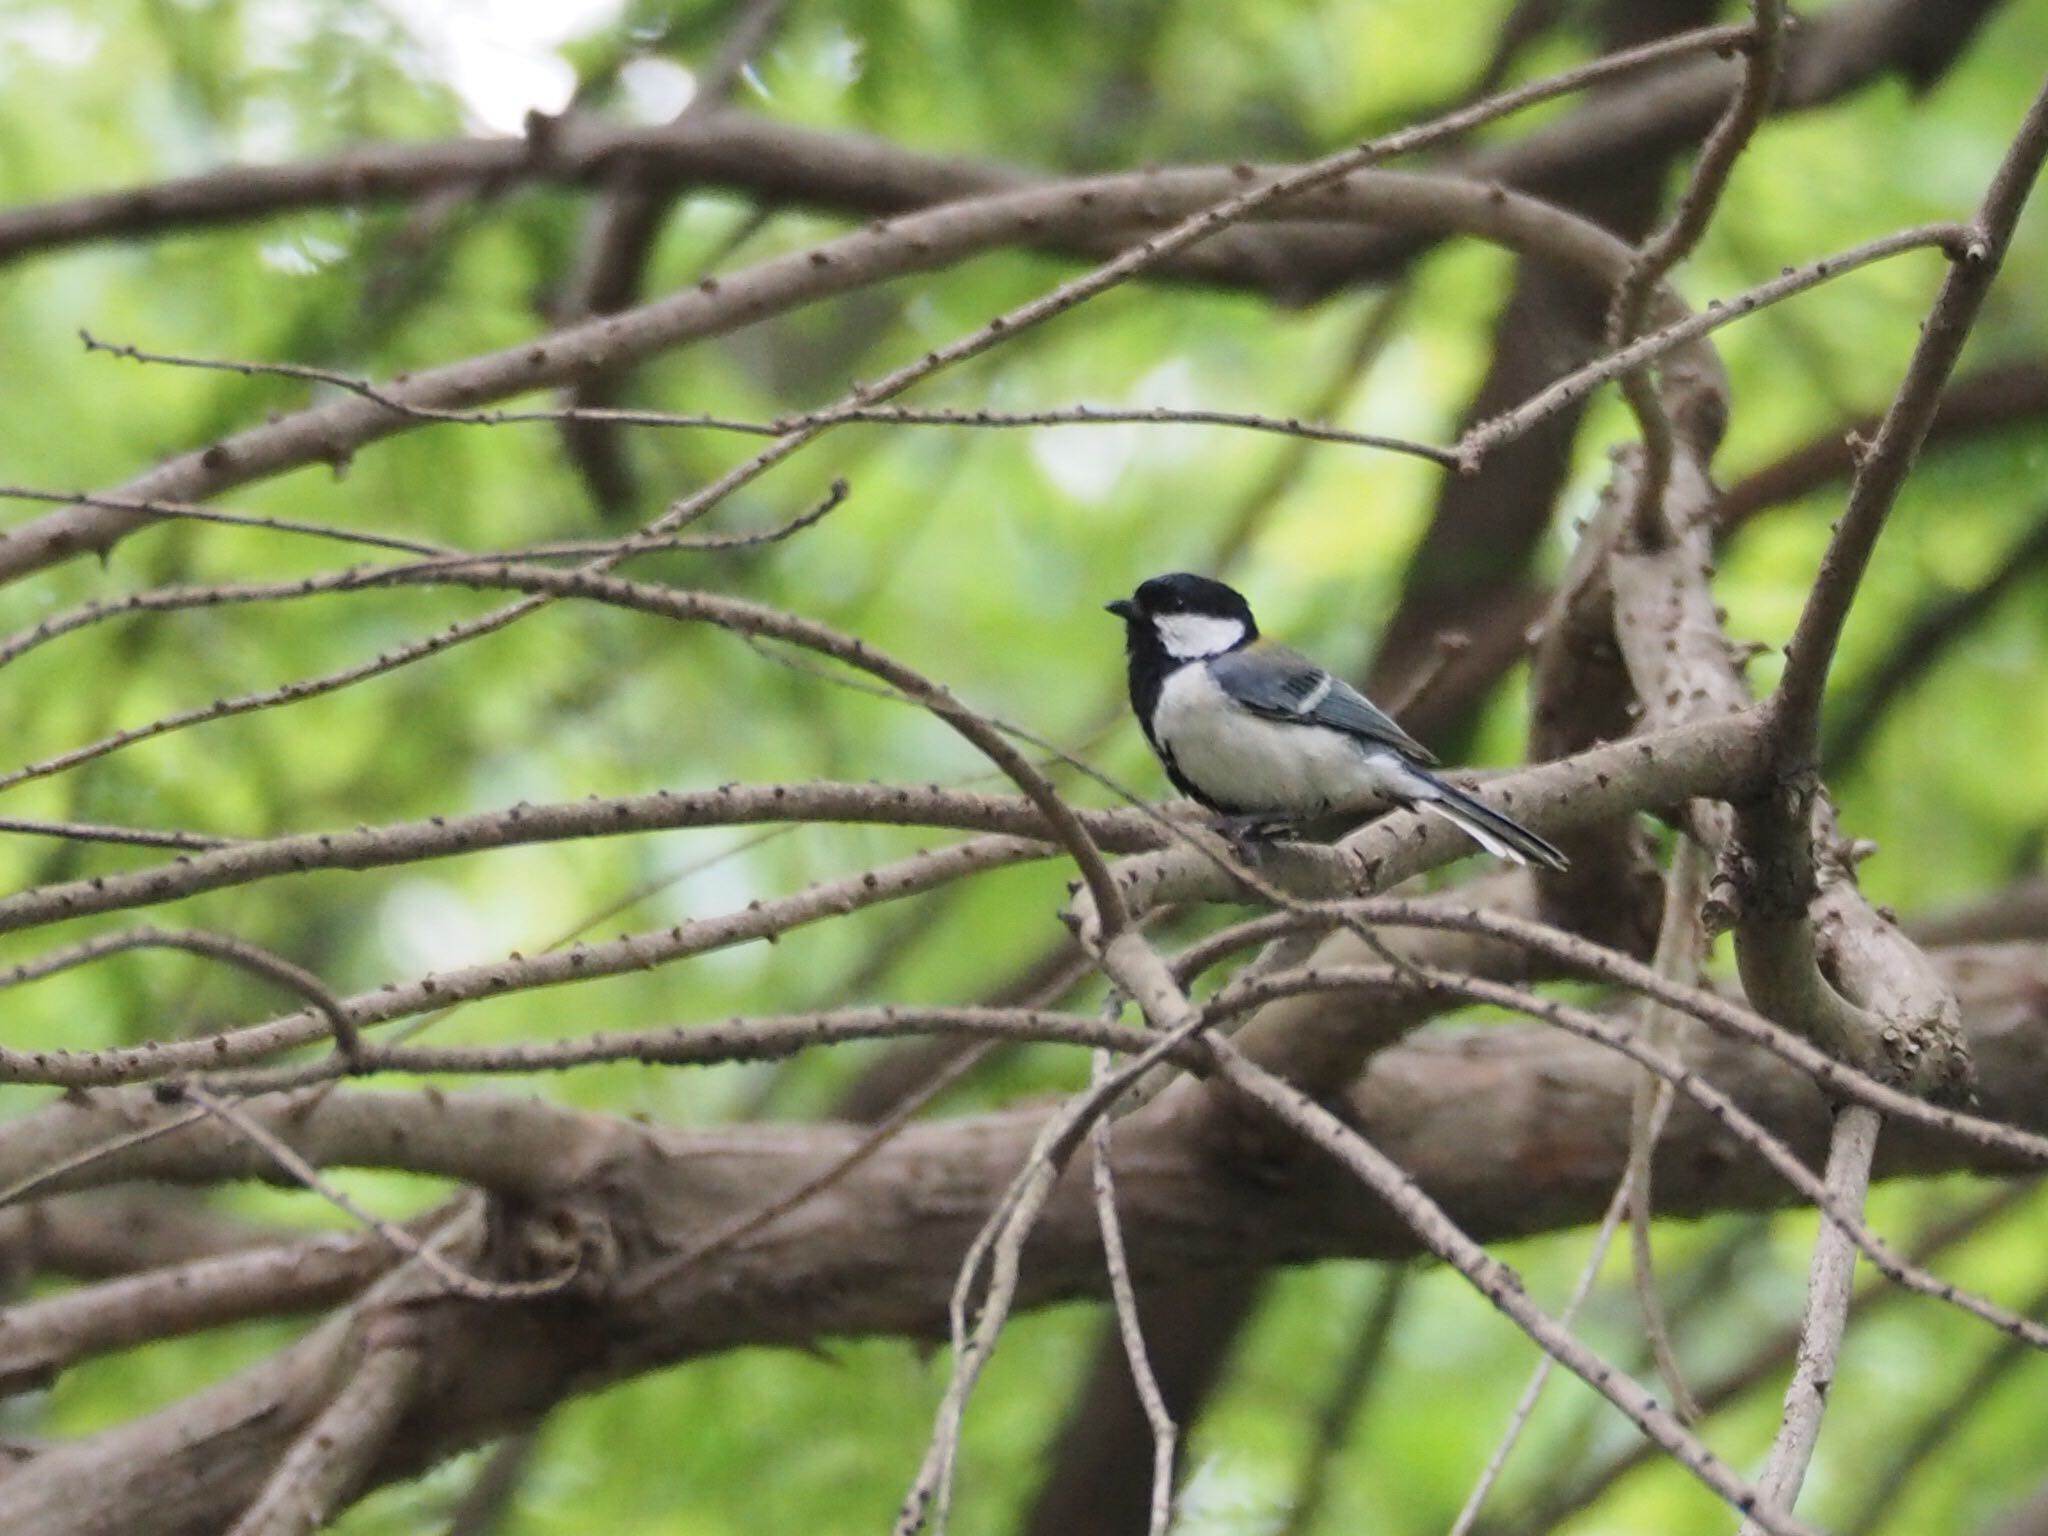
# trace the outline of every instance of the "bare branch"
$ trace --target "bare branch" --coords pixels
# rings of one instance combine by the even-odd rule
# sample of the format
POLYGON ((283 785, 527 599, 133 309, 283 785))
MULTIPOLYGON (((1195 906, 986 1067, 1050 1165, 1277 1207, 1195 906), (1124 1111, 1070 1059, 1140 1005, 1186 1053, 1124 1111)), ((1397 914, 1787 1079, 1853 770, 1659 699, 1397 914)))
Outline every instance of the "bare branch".
POLYGON ((1335 1158, 1401 1215, 1432 1253, 1455 1268, 1486 1298, 1544 1349, 1614 1405, 1629 1421, 1732 1507, 1754 1516, 1763 1529, 1792 1534, 1811 1530, 1789 1517, 1756 1506, 1756 1492, 1631 1379, 1600 1360, 1527 1299, 1516 1277, 1469 1238, 1395 1163, 1325 1108, 1250 1064, 1225 1041, 1212 1043, 1222 1073, 1234 1087, 1335 1158))
MULTIPOLYGON (((1795 1369, 1786 1390, 1782 1420, 1758 1488, 1769 1508, 1789 1512, 1794 1506, 1817 1443, 1822 1417, 1836 1374, 1848 1317, 1856 1255, 1855 1245, 1841 1227, 1824 1223, 1814 1249, 1795 1369)), ((1882 1120, 1876 1112, 1861 1105, 1842 1109, 1831 1142, 1825 1180, 1829 1200, 1837 1207, 1860 1210, 1866 1198, 1882 1120)))
MULTIPOLYGON (((996 429, 1128 424, 1217 426, 1292 437, 1308 441, 1373 448, 1422 458, 1446 467, 1458 467, 1457 451, 1402 438, 1360 432, 1325 424, 1259 413, 1213 409, 1079 405, 1031 410, 840 405, 822 411, 794 413, 763 421, 718 414, 597 406, 470 410, 416 404, 366 378, 338 370, 291 363, 201 357, 106 342, 85 334, 88 349, 143 363, 248 376, 273 376, 331 385, 419 422, 496 427, 525 424, 587 423, 650 428, 715 431, 774 438, 826 424, 870 424, 996 429)), ((216 514, 191 506, 0 486, 0 495, 70 504, 122 508, 318 534, 431 555, 461 554, 445 547, 356 535, 318 525, 216 514)), ((507 552, 506 557, 583 551, 584 547, 552 545, 507 552)))
MULTIPOLYGON (((1091 1180, 1116 1323, 1137 1393, 1153 1437, 1152 1489, 1146 1536, 1166 1536, 1171 1520, 1177 1440, 1177 1432, 1148 1353, 1117 1211, 1114 1178, 1110 1167, 1111 1130, 1108 1118, 1099 1118, 1090 1130, 1091 1180)), ((1094 1059, 1097 1079, 1108 1071, 1108 1056, 1099 1051, 1094 1059)))
MULTIPOLYGON (((156 1267, 96 1285, 11 1307, 0 1320, 0 1394, 46 1386, 60 1370, 99 1355, 248 1319, 313 1311, 347 1300, 392 1265, 393 1252, 380 1236, 376 1235, 323 1235, 156 1267)), ((445 1210, 412 1224, 421 1236, 445 1219, 445 1210)))
MULTIPOLYGON (((38 503, 134 512, 146 518, 185 519, 224 526, 301 535, 367 547, 426 556, 453 553, 447 546, 427 541, 295 519, 228 512, 188 502, 144 499, 16 485, 0 485, 0 499, 33 501, 38 503)), ((118 355, 135 356, 134 349, 111 348, 88 339, 89 348, 114 352, 118 355)))
POLYGON ((1473 467, 1498 445, 1522 434, 1538 421, 1590 395, 1599 386, 1664 357, 1733 321, 1862 267, 1911 250, 1938 248, 1955 260, 1966 249, 1971 230, 1950 222, 1915 227, 1878 237, 1840 253, 1787 269, 1784 274, 1726 301, 1712 301, 1704 311, 1673 322, 1632 341, 1559 378, 1526 401, 1464 433, 1454 448, 1463 466, 1473 467))
POLYGON ((1836 644, 1877 539, 1928 430, 1944 386, 1995 277, 2027 197, 2048 154, 2048 90, 2031 105, 1977 212, 1970 244, 1950 270, 1926 322, 1905 377, 1859 467, 1847 503, 1787 651, 1787 663, 1771 708, 1783 763, 1797 767, 1811 763, 1817 751, 1820 697, 1836 644))
MULTIPOLYGON (((1740 87, 1705 142, 1686 187, 1668 223, 1641 244, 1635 264, 1616 287, 1608 314, 1607 337, 1610 346, 1624 345, 1640 331, 1653 288, 1687 256, 1703 236, 1736 161, 1765 116, 1779 82, 1785 17, 1783 0, 1752 0, 1753 30, 1745 45, 1749 57, 1740 87)), ((1623 390, 1645 427, 1642 471, 1630 516, 1640 542, 1654 549, 1663 537, 1661 506, 1674 455, 1673 424, 1664 412, 1648 373, 1633 369, 1621 379, 1623 390)), ((1705 463, 1722 424, 1713 422, 1711 437, 1690 424, 1689 449, 1705 463)))
POLYGON ((554 1294, 576 1278, 574 1265, 561 1275, 528 1283, 486 1280, 460 1269, 441 1256, 433 1238, 422 1242, 399 1224, 374 1215, 329 1180, 285 1140, 233 1101, 192 1083, 180 1084, 174 1097, 187 1098, 256 1146, 297 1182, 377 1234, 395 1251, 427 1269, 454 1294, 480 1301, 502 1301, 554 1294))
MULTIPOLYGON (((1631 1260, 1637 1297, 1654 1362, 1679 1417, 1689 1425, 1698 1422, 1699 1410, 1680 1369, 1656 1285, 1651 1229, 1655 1146, 1667 1120, 1673 1096, 1671 1084, 1646 1073, 1632 1106, 1630 1168, 1627 1181, 1631 1260)), ((1708 942, 1702 915, 1712 873, 1711 859, 1696 841, 1680 833, 1672 855, 1652 969, 1681 987, 1697 987, 1708 942)), ((1680 1019, 1666 1007, 1646 998, 1639 1017, 1646 1042, 1663 1055, 1674 1052, 1680 1019)))
MULTIPOLYGON (((154 905, 202 893, 313 870, 384 868, 514 846, 687 828, 838 823, 944 828, 1049 842, 1049 829, 1038 811, 1022 798, 948 789, 935 785, 900 785, 815 781, 783 784, 727 784, 711 790, 658 790, 641 795, 512 807, 465 816, 434 816, 418 821, 238 841, 188 859, 139 870, 26 889, 0 898, 0 933, 71 918, 154 905)), ((1076 812, 1104 848, 1118 853, 1157 848, 1164 839, 1152 819, 1140 812, 1076 812)))
POLYGON ((1381 1369, 1415 1270, 1413 1266, 1387 1267, 1319 1416, 1315 1436, 1298 1489, 1275 1536, 1303 1536, 1313 1529, 1323 1504, 1330 1469, 1353 1434, 1381 1369))
MULTIPOLYGON (((1449 1529, 1448 1536, 1468 1536, 1527 1426, 1557 1363, 1556 1356, 1541 1350, 1499 1439, 1449 1529)), ((1602 1216, 1576 1280, 1556 1318, 1559 1328, 1570 1330, 1589 1296, 1622 1220, 1631 1208, 1629 1176, 1625 1173, 1602 1216)), ((1669 1099, 1660 1095, 1658 1102, 1668 1107, 1669 1099)), ((1669 1086, 1664 1079, 1656 1079, 1660 1086, 1669 1086)))
POLYGON ((208 851, 236 845, 240 839, 181 830, 157 829, 62 821, 47 821, 8 817, 0 819, 0 832, 29 836, 42 836, 89 843, 104 843, 148 847, 168 847, 194 851, 208 851))
MULTIPOLYGON (((837 410, 872 407, 945 366, 964 360, 1112 286, 1170 254, 1284 199, 1289 212, 1397 221, 1465 233, 1543 255, 1604 285, 1625 269, 1629 249, 1585 221, 1498 187, 1452 179, 1356 169, 1419 141, 1402 134, 1278 176, 1256 170, 1177 170, 1103 178, 955 203, 770 261, 634 310, 589 320, 539 341, 416 374, 381 391, 404 406, 462 407, 572 380, 592 368, 620 366, 836 292, 947 264, 1026 228, 1094 228, 1128 215, 1185 216, 1172 230, 1138 244, 1095 272, 1054 289, 922 359, 852 391, 815 421, 672 508, 657 531, 668 532, 829 428, 837 410)), ((170 501, 209 496, 313 462, 333 462, 418 423, 383 402, 349 397, 301 411, 161 465, 118 491, 125 500, 170 501)), ((103 552, 149 519, 147 513, 74 506, 12 531, 0 540, 0 579, 13 579, 86 551, 103 552)), ((1705 351, 1688 368, 1700 379, 1718 379, 1718 365, 1705 351)))
MULTIPOLYGON (((627 935, 612 941, 429 974, 403 985, 341 999, 341 1011, 357 1029, 460 1003, 531 987, 553 986, 636 971, 781 933, 876 903, 915 894, 969 874, 1045 856, 1045 843, 995 836, 976 839, 837 880, 822 882, 790 897, 758 903, 740 911, 627 935)), ((322 1038, 327 1021, 311 1010, 193 1040, 156 1041, 136 1046, 69 1052, 23 1052, 0 1048, 0 1079, 82 1088, 186 1073, 231 1071, 322 1038)))
POLYGON ((0 990, 93 963, 110 955, 144 949, 175 950, 218 960, 294 993, 309 1002, 330 1027, 337 1053, 346 1061, 359 1059, 363 1045, 352 1020, 336 994, 314 974, 258 945, 236 937, 202 930, 165 930, 143 927, 101 936, 15 966, 0 974, 0 990))

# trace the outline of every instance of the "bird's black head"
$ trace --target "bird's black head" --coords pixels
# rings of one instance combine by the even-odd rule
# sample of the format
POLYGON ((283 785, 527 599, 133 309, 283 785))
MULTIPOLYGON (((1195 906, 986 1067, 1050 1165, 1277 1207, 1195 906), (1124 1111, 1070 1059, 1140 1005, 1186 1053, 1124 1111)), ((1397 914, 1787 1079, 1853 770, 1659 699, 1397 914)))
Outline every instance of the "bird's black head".
POLYGON ((1242 595, 1226 584, 1193 573, 1180 572, 1153 577, 1141 584, 1131 598, 1113 601, 1105 607, 1126 621, 1127 648, 1135 655, 1158 652, 1175 661, 1193 660, 1230 652, 1257 638, 1258 629, 1250 607, 1242 595))

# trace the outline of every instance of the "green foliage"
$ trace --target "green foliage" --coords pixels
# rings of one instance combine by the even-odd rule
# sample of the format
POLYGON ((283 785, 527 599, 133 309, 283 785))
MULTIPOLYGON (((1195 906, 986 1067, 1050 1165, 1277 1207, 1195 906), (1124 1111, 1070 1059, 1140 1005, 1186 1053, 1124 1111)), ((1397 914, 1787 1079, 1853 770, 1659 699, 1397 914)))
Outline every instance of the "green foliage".
MULTIPOLYGON (((256 836, 595 794, 822 776, 987 785, 985 765, 932 720, 717 633, 564 606, 421 666, 299 706, 183 731, 9 793, 5 812, 256 836)), ((848 505, 802 538, 747 554, 658 556, 649 572, 785 605, 848 629, 1152 797, 1163 785, 1118 707, 1117 637, 1098 605, 1156 569, 1205 563, 1287 442, 1202 427, 842 429, 723 506, 717 528, 766 528, 848 478, 848 505)), ((298 362, 383 378, 540 335, 581 240, 585 194, 522 188, 406 209, 318 210, 33 258, 0 287, 0 465, 14 484, 96 489, 324 392, 296 381, 138 365, 82 349, 77 331, 165 352, 298 362)), ((1458 95, 1482 65, 1503 5, 863 3, 795 7, 741 104, 808 125, 1051 169, 1304 155, 1458 95)), ((0 199, 15 206, 248 160, 322 156, 366 140, 438 140, 465 131, 468 110, 394 6, 21 1, 0 10, 0 199)), ((574 1403, 550 1422, 506 1536, 881 1529, 919 1456, 942 1369, 901 1341, 711 1358, 574 1403)), ((910 851, 929 838, 880 829, 808 827, 591 841, 197 897, 157 919, 224 928, 290 955, 344 990, 553 942, 610 908, 602 934, 733 908, 910 851)), ((1682 286, 1697 300, 1734 293, 1791 263, 1972 206, 2048 53, 2048 6, 2014 0, 1927 98, 1889 82, 1762 133, 1682 286)), ((1910 692, 1837 787, 1847 825, 1884 846, 1866 883, 1909 914, 1987 891, 2034 863, 2048 818, 2048 735, 2039 724, 2048 604, 2036 578, 1910 692)), ((1051 865, 986 877, 920 928, 900 906, 647 974, 464 1008, 430 1036, 447 1044, 570 1037, 600 1018, 653 1024, 818 1006, 864 975, 878 997, 972 998, 1041 952, 1063 875, 1051 865)), ((1161 283, 1122 290, 924 388, 916 403, 1016 408, 1081 400, 1300 413, 1340 368, 1372 294, 1286 312, 1253 297, 1161 283)), ((349 666, 485 607, 459 593, 407 591, 104 624, 9 668, 8 767, 177 710, 349 666)), ((1439 1531, 1492 1446, 1532 1352, 1452 1276, 1420 1283, 1318 1530, 1439 1531)), ((628 386, 633 403, 765 418, 815 404, 965 331, 1071 270, 1046 256, 1003 254, 772 321, 657 361, 628 386)), ((491 548, 605 532, 551 426, 431 427, 233 497, 234 508, 491 548)), ((1439 488, 1417 461, 1325 446, 1266 508, 1241 577, 1276 631, 1358 666, 1439 488)), ((1334 1359, 1374 1289, 1367 1266, 1334 1264, 1279 1278, 1193 1446, 1189 1531, 1263 1532, 1291 1499, 1334 1359)), ((1939 273, 1928 254, 1871 269, 1722 333, 1736 399, 1724 481, 1888 398, 1939 273)), ((1983 579, 2041 513, 2048 449, 2038 428, 1933 455, 1911 483, 1848 630, 1837 683, 1853 694, 1930 601, 1983 579)), ((1419 264, 1395 340, 1343 403, 1343 425, 1446 440, 1485 360, 1505 259, 1461 247, 1419 264)), ((1016 1322, 972 1411, 959 1532, 1013 1530, 1087 1360, 1096 1314, 1067 1308, 1016 1322)), ((279 1007, 265 987, 187 956, 140 954, 10 995, 8 1044, 57 1047, 186 1034, 279 1007)), ((1994 1340, 1952 1312, 1902 1305, 1850 1353, 1835 1411, 1864 1429, 1824 1440, 1811 1508, 1820 1520, 1850 1510, 1891 1447, 1994 1340)), ((0 592, 0 625, 158 582, 286 579, 355 557, 314 541, 179 522, 0 592)), ((600 1069, 530 1086, 571 1102, 683 1125, 823 1113, 875 1051, 849 1050, 776 1068, 600 1069)), ((155 1346, 74 1372, 9 1422, 32 1433, 83 1433, 158 1407, 273 1350, 292 1330, 272 1325, 155 1346)), ((2047 1366, 2028 1362, 1912 1490, 1890 1530, 1969 1530, 2027 1487, 2047 1366)), ((1730 549, 1717 586, 1737 636, 1783 641, 1842 499, 1839 485, 1764 515, 1730 549)), ((833 222, 708 193, 679 204, 652 256, 651 294, 814 242, 833 222)), ((1704 1375, 1796 1312, 1812 1217, 1784 1216, 1681 1344, 1704 1375)), ((1972 360, 2039 354, 2048 342, 2048 225, 2026 226, 1972 360)), ((724 7, 640 4, 568 46, 596 74, 659 34, 693 68, 716 53, 724 7)), ((752 451, 756 440, 664 431, 628 440, 644 517, 752 451)), ((1659 1467, 1570 1531, 1721 1530, 1727 1521, 1684 1475, 1659 1467)), ((1558 1385, 1510 1471, 1502 1508, 1559 1458, 1620 1442, 1575 1384, 1558 1385)), ((1956 1277, 2013 1301, 2041 1282, 2037 1209, 1968 1246, 1956 1277)), ((437 1530, 474 1460, 368 1500, 338 1528, 362 1536, 437 1530)), ((136 866, 154 853, 0 840, 6 887, 136 866)), ((944 1103, 983 1108, 1074 1085, 1072 1056, 1025 1051, 944 1103)), ((1582 435, 1567 512, 1584 512, 1629 421, 1610 400, 1582 435)), ((1538 1299, 1562 1298, 1585 1244, 1573 1233, 1508 1249, 1538 1299)), ((1904 1234, 1968 1195, 1952 1184, 1883 1193, 1879 1229, 1904 1234)), ((1625 1355, 1638 1335, 1620 1259, 1594 1307, 1594 1341, 1625 1355)), ((1753 1466, 1775 1421, 1767 1393, 1715 1432, 1724 1454, 1753 1466)), ((1477 737, 1494 762, 1520 750, 1520 680, 1493 699, 1477 737)), ((1673 1273, 1738 1227, 1714 1221, 1659 1231, 1673 1273)), ((265 1220, 328 1221, 305 1198, 265 1190, 224 1202, 265 1220)), ((350 1188, 398 1213, 432 1198, 418 1182, 357 1178, 350 1188)), ((0 1090, 10 1115, 46 1096, 0 1090)))

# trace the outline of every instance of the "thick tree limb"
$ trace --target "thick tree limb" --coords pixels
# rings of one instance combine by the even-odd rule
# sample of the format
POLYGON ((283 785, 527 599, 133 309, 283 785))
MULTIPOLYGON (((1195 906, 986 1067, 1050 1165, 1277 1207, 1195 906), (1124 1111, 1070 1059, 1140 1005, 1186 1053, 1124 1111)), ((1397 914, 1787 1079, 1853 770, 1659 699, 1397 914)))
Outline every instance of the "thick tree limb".
MULTIPOLYGON (((560 180, 671 195, 683 185, 713 186, 754 193, 767 201, 806 204, 859 215, 893 214, 1043 182, 1040 174, 958 158, 926 156, 862 136, 817 134, 741 113, 706 111, 656 129, 617 129, 583 118, 530 120, 527 138, 474 140, 444 145, 385 147, 303 165, 232 168, 115 193, 93 195, 0 215, 0 262, 52 246, 258 217, 289 209, 367 203, 453 187, 500 188, 528 180, 560 180)), ((1309 229, 1282 247, 1257 235, 1233 237, 1193 255, 1190 269, 1300 297, 1358 279, 1352 232, 1309 229)), ((1744 29, 1727 26, 1662 49, 1572 70, 1568 88, 1739 39, 1744 29)), ((1096 233, 1077 249, 1097 257, 1125 248, 1152 219, 1142 211, 1120 226, 1096 233)), ((1483 101, 1451 112, 1429 140, 1452 138, 1497 112, 1483 101)), ((1519 101, 1544 99, 1525 89, 1509 95, 1519 101)), ((1050 248, 1075 250, 1054 235, 1050 248)))
POLYGON ((183 1264, 296 1239, 300 1234, 281 1228, 268 1228, 215 1213, 187 1191, 145 1186, 31 1203, 0 1212, 0 1270, 23 1266, 36 1272, 86 1280, 111 1279, 162 1266, 183 1264))
MULTIPOLYGON (((307 207, 365 206, 442 189, 498 191, 533 179, 615 186, 629 170, 655 188, 700 184, 747 192, 762 199, 864 216, 888 215, 1028 183, 1033 173, 958 157, 925 156, 855 135, 820 135, 734 112, 649 130, 609 128, 585 121, 539 122, 527 139, 384 147, 311 163, 242 167, 19 210, 0 218, 0 261, 72 244, 249 220, 307 207)), ((1740 63, 1709 60, 1666 68, 1516 144, 1456 156, 1449 166, 1464 173, 1567 200, 1572 188, 1600 182, 1644 154, 1697 143, 1738 86, 1740 63)), ((1999 0, 1859 0, 1817 15, 1791 37, 1778 112, 1821 107, 1887 73, 1898 73, 1920 88, 1942 75, 1999 0)), ((1231 258, 1193 252, 1178 271, 1305 301, 1349 283, 1381 280, 1412 258, 1423 243, 1414 238, 1309 229, 1288 246, 1252 235, 1231 258)), ((1097 257, 1129 243, 1128 225, 1082 252, 1097 257)), ((1050 231, 1040 244, 1072 250, 1050 231)), ((1730 27, 1718 35, 1731 42, 1745 29, 1730 27)))
MULTIPOLYGON (((530 1187, 571 1213, 596 1259, 579 1302, 447 1305, 431 1315, 427 1357, 445 1364, 374 1474, 384 1480, 530 1420, 566 1393, 690 1354, 877 1330, 940 1338, 957 1256, 1037 1130, 1035 1113, 914 1126, 789 1222, 688 1270, 620 1310, 607 1307, 608 1273, 623 1277, 699 1231, 842 1154, 858 1130, 744 1128, 713 1134, 662 1131, 461 1095, 434 1107, 415 1097, 337 1091, 291 1123, 291 1134, 339 1147, 336 1135, 461 1124, 465 1166, 485 1171, 521 1144, 543 1160, 530 1187), (562 1159, 564 1128, 521 1125, 536 1113, 566 1119, 593 1155, 562 1159)), ((1609 1053, 1538 1028, 1492 1030, 1403 1044, 1379 1055, 1350 1100, 1361 1125, 1470 1233, 1487 1241, 1580 1223, 1598 1214, 1625 1166, 1635 1068, 1609 1053)), ((1115 1172, 1136 1282, 1340 1253, 1389 1258, 1412 1256, 1415 1238, 1383 1205, 1316 1166, 1188 1140, 1186 1121, 1161 1111, 1119 1123, 1115 1172)), ((303 1347, 155 1418, 44 1455, 0 1483, 0 1521, 63 1536, 137 1508, 177 1456, 204 1456, 196 1507, 148 1527, 157 1536, 218 1530, 245 1480, 273 1462, 312 1411, 295 1386, 318 1362, 303 1347)), ((1954 956, 1991 1115, 2048 1129, 2048 987, 2039 950, 2008 947, 1954 956)), ((1710 1118, 1681 1102, 1658 1154, 1659 1205, 1668 1216, 1784 1204, 1785 1187, 1726 1140, 1710 1118)), ((1686 1057, 1804 1157, 1817 1160, 1830 1132, 1825 1101, 1804 1077, 1750 1051, 1693 1033, 1686 1057)), ((1070 1176, 1053 1189, 1020 1273, 1020 1306, 1102 1291, 1099 1237, 1085 1178, 1070 1176)), ((2007 1164, 1911 1126, 1897 1125, 1878 1161, 1881 1176, 2007 1164)), ((261 1171, 246 1150, 209 1131, 187 1145, 192 1176, 261 1171)), ((114 1093, 53 1113, 89 1138, 125 1121, 140 1100, 114 1093)), ((428 1162, 431 1140, 405 1141, 407 1157, 428 1162)), ((516 1221, 499 1241, 508 1258, 523 1241, 516 1221)), ((13 1142, 37 1122, 8 1127, 13 1142)))
POLYGON ((394 1251, 376 1234, 334 1234, 207 1257, 157 1268, 15 1306, 0 1316, 0 1394, 46 1385, 61 1370, 84 1359, 154 1340, 200 1331, 248 1318, 285 1316, 326 1307, 347 1299, 392 1265, 394 1251))

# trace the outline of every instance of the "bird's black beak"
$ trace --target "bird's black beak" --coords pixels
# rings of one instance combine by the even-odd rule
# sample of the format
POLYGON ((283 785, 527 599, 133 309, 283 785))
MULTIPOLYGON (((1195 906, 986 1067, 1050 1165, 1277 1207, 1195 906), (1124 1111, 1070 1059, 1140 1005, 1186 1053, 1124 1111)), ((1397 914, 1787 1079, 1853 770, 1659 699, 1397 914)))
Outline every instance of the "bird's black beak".
POLYGON ((1126 598, 1120 598, 1103 605, 1106 611, 1128 621, 1138 617, 1138 610, 1133 602, 1126 598))

